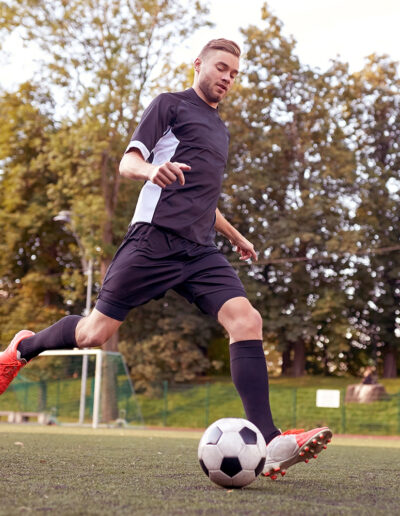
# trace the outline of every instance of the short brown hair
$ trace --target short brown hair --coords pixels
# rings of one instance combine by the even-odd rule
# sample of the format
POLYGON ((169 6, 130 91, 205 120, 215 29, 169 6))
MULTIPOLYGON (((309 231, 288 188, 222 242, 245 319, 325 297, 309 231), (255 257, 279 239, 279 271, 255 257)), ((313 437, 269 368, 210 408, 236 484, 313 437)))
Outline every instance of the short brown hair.
POLYGON ((237 57, 240 57, 241 53, 240 47, 233 41, 221 38, 217 39, 214 39, 210 41, 204 46, 199 55, 200 58, 205 58, 211 50, 221 50, 232 54, 237 57))

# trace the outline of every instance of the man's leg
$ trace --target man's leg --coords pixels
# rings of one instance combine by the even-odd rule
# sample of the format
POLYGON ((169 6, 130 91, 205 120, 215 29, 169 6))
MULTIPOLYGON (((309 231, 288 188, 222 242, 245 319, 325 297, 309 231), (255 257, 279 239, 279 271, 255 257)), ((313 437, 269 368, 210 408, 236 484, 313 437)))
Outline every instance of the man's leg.
POLYGON ((259 428, 267 443, 267 456, 263 474, 275 480, 279 472, 284 477, 287 468, 300 462, 308 462, 312 458, 316 458, 321 451, 326 448, 332 437, 332 433, 328 427, 316 428, 307 432, 303 430, 291 430, 281 433, 273 424, 269 402, 268 379, 265 357, 262 346, 262 322, 260 314, 254 309, 245 297, 235 297, 224 303, 218 314, 218 320, 229 333, 230 341, 231 372, 233 381, 241 397, 245 410, 247 418, 259 428))
POLYGON ((117 331, 122 322, 111 318, 94 309, 88 317, 72 316, 66 316, 51 326, 35 334, 27 330, 19 331, 6 350, 0 356, 0 395, 4 392, 22 367, 30 360, 45 350, 65 349, 95 347, 101 346, 117 331))
POLYGON ((232 379, 242 400, 247 418, 258 427, 268 444, 273 438, 281 433, 274 425, 270 408, 269 395, 268 375, 262 343, 262 318, 245 297, 235 297, 224 303, 218 313, 218 321, 227 330, 230 340, 230 355, 232 379))

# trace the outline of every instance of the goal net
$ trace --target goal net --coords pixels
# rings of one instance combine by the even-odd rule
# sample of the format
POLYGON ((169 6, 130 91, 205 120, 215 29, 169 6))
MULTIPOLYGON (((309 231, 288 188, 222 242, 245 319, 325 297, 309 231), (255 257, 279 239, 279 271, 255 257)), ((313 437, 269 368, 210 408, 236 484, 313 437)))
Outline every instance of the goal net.
POLYGON ((143 425, 143 419, 125 361, 120 353, 89 349, 83 350, 69 350, 47 351, 29 363, 14 380, 8 389, 0 398, 0 418, 9 422, 34 421, 45 422, 49 424, 67 424, 90 425, 94 428, 104 424, 110 426, 143 425))

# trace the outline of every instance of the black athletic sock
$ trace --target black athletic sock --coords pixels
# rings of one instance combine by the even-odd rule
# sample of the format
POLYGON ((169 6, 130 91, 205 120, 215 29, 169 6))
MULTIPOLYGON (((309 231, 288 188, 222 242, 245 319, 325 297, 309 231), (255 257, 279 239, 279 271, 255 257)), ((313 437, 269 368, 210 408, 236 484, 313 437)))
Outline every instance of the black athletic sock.
POLYGON ((281 433, 274 425, 270 408, 269 399, 269 392, 268 375, 265 357, 261 340, 247 340, 233 343, 229 346, 230 354, 231 375, 235 386, 241 398, 243 404, 247 419, 258 427, 268 444, 273 438, 281 433))
POLYGON ((45 350, 66 349, 71 349, 77 346, 75 335, 75 331, 77 325, 82 316, 70 315, 63 318, 51 326, 30 337, 23 339, 18 346, 18 350, 22 358, 28 361, 30 360, 45 350))

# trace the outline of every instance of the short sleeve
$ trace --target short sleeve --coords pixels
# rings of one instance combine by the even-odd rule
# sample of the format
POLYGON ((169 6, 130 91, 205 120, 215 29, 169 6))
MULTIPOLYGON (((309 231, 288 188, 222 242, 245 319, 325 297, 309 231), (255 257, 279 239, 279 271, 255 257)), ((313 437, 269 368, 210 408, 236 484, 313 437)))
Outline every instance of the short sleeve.
POLYGON ((147 160, 158 141, 168 130, 172 126, 175 112, 175 107, 170 94, 164 93, 155 98, 145 110, 139 124, 134 132, 130 142, 126 150, 128 153, 131 149, 135 148, 140 150, 145 160, 147 160))

